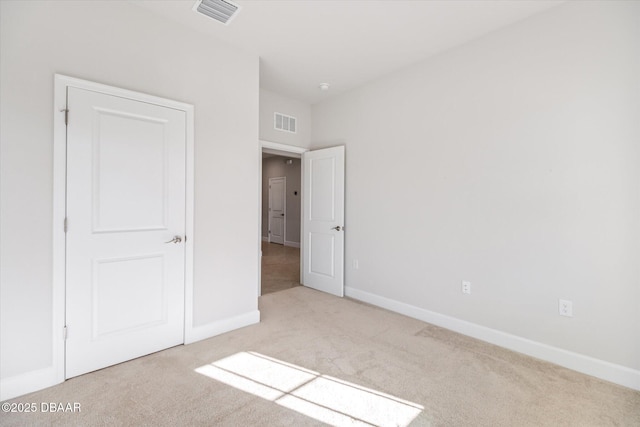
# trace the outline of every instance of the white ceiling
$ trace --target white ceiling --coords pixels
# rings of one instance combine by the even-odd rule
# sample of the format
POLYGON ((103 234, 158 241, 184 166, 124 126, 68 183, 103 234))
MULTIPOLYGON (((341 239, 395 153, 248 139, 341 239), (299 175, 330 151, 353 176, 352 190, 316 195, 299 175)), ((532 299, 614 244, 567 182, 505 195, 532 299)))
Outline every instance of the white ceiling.
POLYGON ((241 10, 228 26, 191 11, 196 0, 134 1, 133 3, 249 52, 259 55, 261 59, 260 87, 312 104, 348 90, 441 52, 558 5, 562 1, 541 1, 513 0, 509 1, 455 0, 451 1, 359 0, 299 0, 295 1, 259 0, 238 0, 241 10), (319 91, 318 86, 322 81, 332 84, 328 92, 319 91))

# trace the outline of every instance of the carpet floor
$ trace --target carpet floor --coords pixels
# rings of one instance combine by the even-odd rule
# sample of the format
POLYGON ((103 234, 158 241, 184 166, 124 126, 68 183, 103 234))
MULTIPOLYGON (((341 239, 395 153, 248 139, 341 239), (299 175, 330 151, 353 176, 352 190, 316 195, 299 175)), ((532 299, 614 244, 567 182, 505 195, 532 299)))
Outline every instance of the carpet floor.
POLYGON ((71 379, 59 385, 9 401, 13 403, 35 403, 39 409, 35 413, 0 413, 0 424, 4 426, 51 425, 247 426, 388 425, 439 426, 640 426, 640 393, 384 310, 351 300, 338 298, 303 287, 297 287, 260 297, 261 323, 189 345, 176 347, 71 379), (80 412, 44 413, 39 408, 44 403, 80 403, 80 412))

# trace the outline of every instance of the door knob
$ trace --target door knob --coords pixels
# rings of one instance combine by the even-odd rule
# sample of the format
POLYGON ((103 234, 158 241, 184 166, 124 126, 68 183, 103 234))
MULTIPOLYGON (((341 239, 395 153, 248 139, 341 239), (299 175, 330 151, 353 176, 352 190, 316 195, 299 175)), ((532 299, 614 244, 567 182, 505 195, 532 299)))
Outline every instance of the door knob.
POLYGON ((338 231, 344 230, 344 228, 338 225, 338 226, 333 227, 332 229, 338 231))
POLYGON ((285 216, 284 212, 283 214, 282 212, 281 216, 285 216))
POLYGON ((176 235, 172 240, 163 243, 165 243, 165 244, 169 243, 173 243, 176 244, 181 242, 182 240, 182 238, 181 237, 176 235))

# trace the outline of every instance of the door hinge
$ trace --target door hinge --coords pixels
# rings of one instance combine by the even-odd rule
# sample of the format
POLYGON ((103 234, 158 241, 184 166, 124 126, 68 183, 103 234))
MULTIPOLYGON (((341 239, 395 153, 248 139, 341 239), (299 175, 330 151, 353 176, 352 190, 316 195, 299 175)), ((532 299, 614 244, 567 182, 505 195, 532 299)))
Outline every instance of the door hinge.
POLYGON ((65 125, 68 125, 68 117, 69 109, 67 108, 63 108, 65 109, 61 109, 60 112, 64 112, 65 114, 65 125))
POLYGON ((68 222, 66 217, 65 216, 64 223, 64 232, 67 233, 68 227, 68 222))
POLYGON ((68 329, 66 325, 63 328, 63 338, 66 342, 68 335, 68 329))
POLYGON ((271 230, 268 230, 269 235, 271 232, 271 230))

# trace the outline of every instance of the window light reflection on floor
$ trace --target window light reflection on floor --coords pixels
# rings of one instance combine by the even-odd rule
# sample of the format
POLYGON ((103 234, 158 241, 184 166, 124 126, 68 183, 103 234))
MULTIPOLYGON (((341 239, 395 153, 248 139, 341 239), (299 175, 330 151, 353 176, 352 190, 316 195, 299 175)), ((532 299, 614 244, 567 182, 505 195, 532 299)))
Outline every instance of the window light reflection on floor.
POLYGON ((390 395, 366 388, 253 352, 240 352, 228 357, 196 369, 195 371, 221 382, 323 422, 334 425, 344 425, 407 426, 424 408, 419 405, 390 395))

